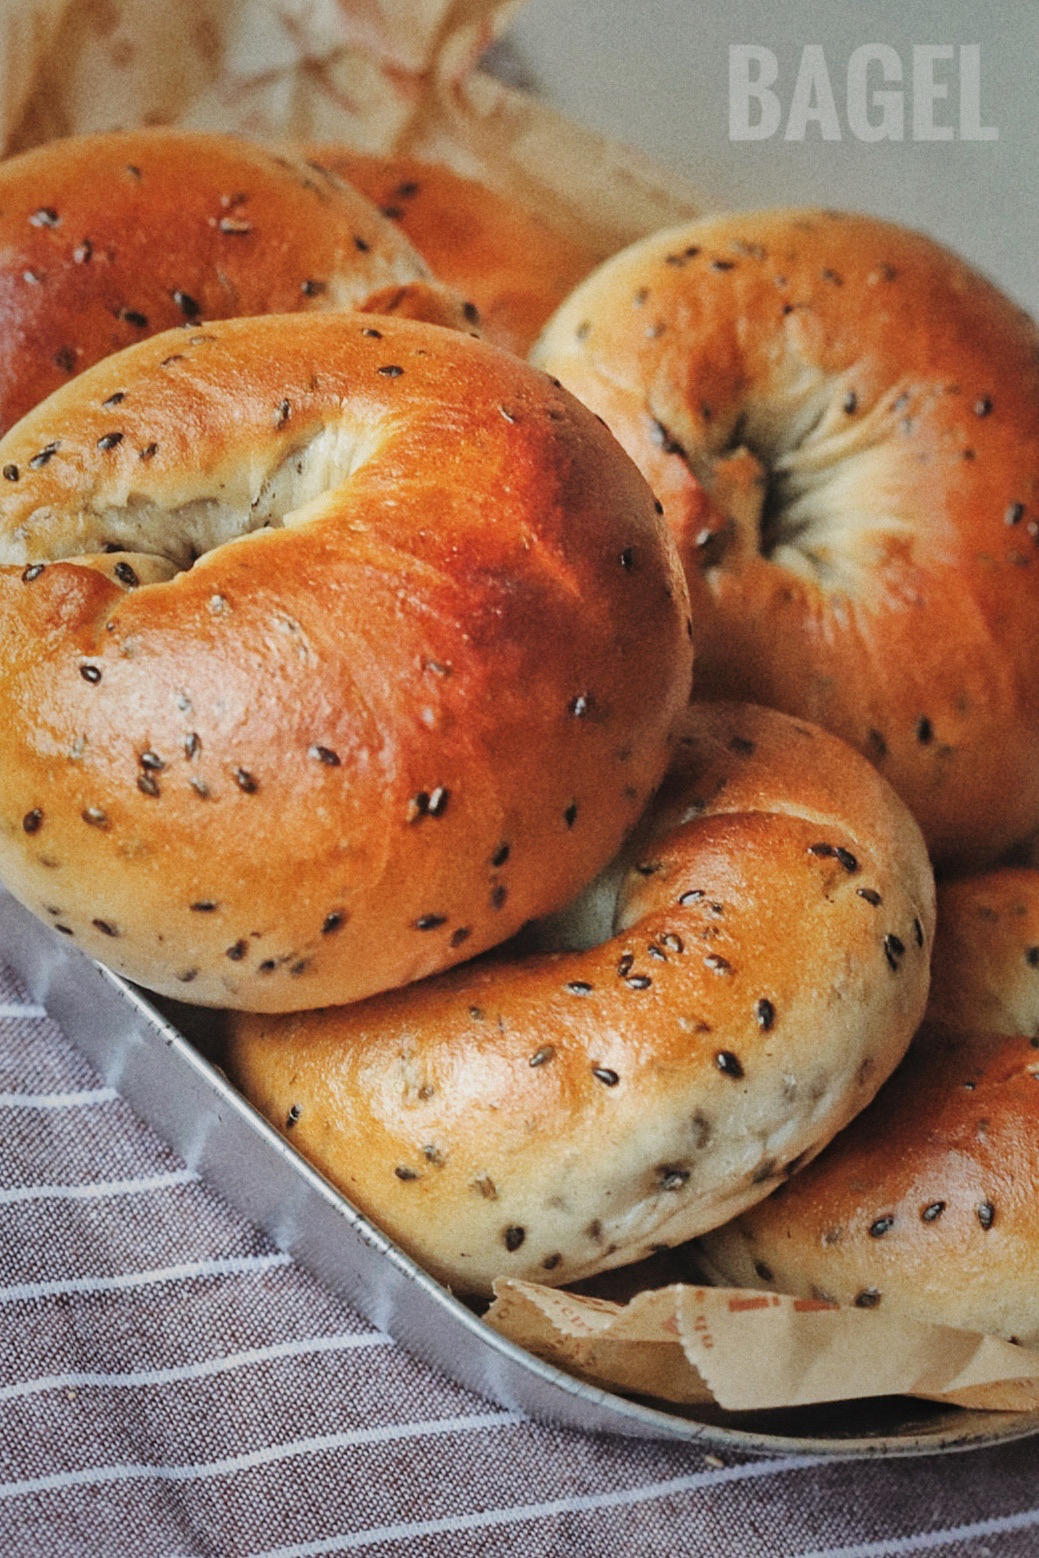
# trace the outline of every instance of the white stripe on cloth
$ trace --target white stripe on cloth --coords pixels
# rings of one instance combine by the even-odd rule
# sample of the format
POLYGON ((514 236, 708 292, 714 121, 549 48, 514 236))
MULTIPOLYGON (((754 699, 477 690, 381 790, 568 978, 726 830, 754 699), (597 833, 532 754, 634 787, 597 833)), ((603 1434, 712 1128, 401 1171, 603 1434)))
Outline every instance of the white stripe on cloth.
POLYGON ((0 1092, 0 1107, 16 1109, 52 1109, 57 1110, 89 1106, 113 1101, 119 1096, 116 1090, 110 1087, 100 1087, 67 1092, 27 1093, 0 1092))
POLYGON ((892 1558, 901 1554, 932 1551, 952 1543, 1023 1531, 1039 1525, 1039 1509, 1034 1508, 1014 1514, 994 1517, 945 1529, 920 1532, 910 1535, 818 1550, 804 1554, 801 1558, 892 1558))
POLYGON ((43 1491, 57 1491, 109 1482, 123 1482, 146 1479, 180 1483, 251 1469, 302 1455, 452 1433, 516 1426, 526 1421, 517 1413, 502 1411, 412 1423, 353 1430, 304 1438, 198 1464, 168 1466, 144 1464, 120 1464, 82 1469, 0 1484, 0 1501, 43 1491))
POLYGON ((180 1382, 204 1378, 257 1364, 330 1352, 375 1348, 393 1344, 392 1338, 380 1332, 363 1333, 348 1332, 256 1347, 201 1360, 190 1364, 104 1373, 81 1372, 39 1377, 0 1388, 0 1402, 57 1389, 97 1387, 110 1388, 130 1388, 180 1382))
POLYGON ((253 1554, 250 1558, 309 1558, 335 1551, 354 1550, 384 1542, 474 1530, 547 1518, 560 1514, 615 1508, 748 1479, 761 1478, 813 1468, 828 1462, 829 1456, 800 1456, 748 1462, 736 1466, 695 1473, 661 1482, 589 1495, 575 1495, 534 1504, 479 1511, 470 1514, 385 1526, 253 1554))
POLYGON ((35 1003, 25 1004, 6 1002, 0 1002, 0 1019, 17 1019, 21 1018, 36 1019, 45 1018, 48 1014, 43 1006, 35 1003))
POLYGON ((181 1169, 148 1176, 107 1181, 93 1181, 82 1184, 26 1185, 0 1189, 0 1206, 48 1199, 78 1200, 97 1199, 143 1193, 170 1188, 198 1181, 198 1174, 188 1169, 181 1169))
POLYGON ((74 1293, 89 1294, 120 1290, 135 1287, 211 1276, 232 1275, 269 1269, 290 1264, 292 1259, 285 1251, 270 1254, 210 1259, 137 1272, 122 1273, 109 1277, 92 1277, 70 1278, 15 1284, 0 1288, 0 1303, 18 1302, 74 1293))

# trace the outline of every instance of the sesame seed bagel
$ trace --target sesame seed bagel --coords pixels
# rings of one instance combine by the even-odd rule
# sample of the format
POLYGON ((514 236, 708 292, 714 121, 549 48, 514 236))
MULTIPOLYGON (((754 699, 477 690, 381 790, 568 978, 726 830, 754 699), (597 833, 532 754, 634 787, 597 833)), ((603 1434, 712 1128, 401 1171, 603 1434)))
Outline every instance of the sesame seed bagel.
POLYGON ((1039 330, 982 276, 928 238, 865 216, 794 210, 721 216, 653 236, 604 263, 559 309, 531 355, 605 418, 654 487, 677 539, 694 601, 700 693, 748 697, 817 721, 870 756, 915 812, 936 859, 986 862, 1039 825, 1039 364, 1039 330))
POLYGON ((1039 1343, 1039 1239, 1036 1221, 1039 1165, 1039 870, 997 871, 940 886, 929 1014, 903 1063, 872 1105, 817 1160, 766 1202, 703 1241, 708 1270, 721 1281, 837 1300, 1032 1343, 1039 1343))
POLYGON ((481 182, 434 163, 409 157, 366 154, 338 145, 321 144, 308 150, 309 156, 355 186, 407 235, 438 277, 477 305, 482 335, 505 348, 525 354, 550 315, 582 277, 603 258, 602 254, 551 227, 546 221, 481 182))
POLYGON ((674 549, 641 476, 591 412, 521 360, 451 329, 370 315, 324 313, 231 321, 167 333, 101 362, 25 416, 0 444, 0 875, 22 901, 105 963, 150 988, 200 1003, 277 1010, 351 1000, 447 966, 510 935, 523 921, 574 894, 617 848, 667 766, 672 728, 689 695, 691 651, 687 595, 674 549))
POLYGON ((920 832, 903 805, 867 762, 829 734, 774 712, 748 706, 697 704, 688 711, 673 768, 626 858, 611 938, 588 950, 510 959, 499 953, 426 982, 348 1008, 275 1018, 234 1016, 226 1064, 238 1085, 316 1166, 436 1276, 465 1291, 484 1291, 505 1275, 561 1283, 632 1261, 714 1226, 768 1193, 796 1162, 817 1151, 868 1101, 902 1056, 925 1005, 934 885, 920 832))
POLYGON ((55 141, 0 163, 0 322, 6 347, 0 357, 0 432, 65 381, 107 354, 185 321, 312 309, 364 308, 462 326, 461 302, 431 280, 428 268, 400 231, 355 190, 291 152, 269 150, 237 136, 166 129, 149 129, 88 135, 55 141))

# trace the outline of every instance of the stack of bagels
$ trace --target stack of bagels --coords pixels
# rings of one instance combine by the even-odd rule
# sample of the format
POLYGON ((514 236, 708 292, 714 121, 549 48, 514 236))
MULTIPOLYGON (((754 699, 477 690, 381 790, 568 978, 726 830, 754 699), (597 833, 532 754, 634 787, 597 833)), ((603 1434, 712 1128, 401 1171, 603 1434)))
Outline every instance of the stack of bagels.
POLYGON ((720 217, 649 237, 606 261, 454 171, 326 147, 270 151, 234 137, 152 130, 69 139, 0 163, 0 880, 59 935, 157 993, 228 1010, 226 1066, 246 1094, 327 1176, 444 1283, 480 1295, 502 1276, 568 1283, 694 1240, 720 1280, 839 1299, 1030 1340, 1038 1338, 1039 873, 998 863, 1039 828, 1039 331, 995 288, 931 240, 866 217, 800 210, 720 217), (573 932, 532 952, 532 921, 573 932))

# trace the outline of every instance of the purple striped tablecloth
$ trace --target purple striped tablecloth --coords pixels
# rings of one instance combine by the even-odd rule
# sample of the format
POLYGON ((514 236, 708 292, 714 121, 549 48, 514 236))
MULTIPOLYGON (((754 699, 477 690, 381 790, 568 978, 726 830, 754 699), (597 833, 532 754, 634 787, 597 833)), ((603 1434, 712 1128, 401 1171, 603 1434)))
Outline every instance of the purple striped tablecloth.
POLYGON ((508 1553, 516 1558, 647 1558, 868 1557, 916 1553, 1034 1555, 1039 1549, 1039 1493, 1035 1439, 966 1454, 881 1463, 720 1455, 686 1447, 592 1436, 538 1425, 467 1393, 410 1356, 320 1287, 198 1180, 94 1073, 54 1024, 0 966, 0 1549, 5 1558, 119 1554, 137 1558, 404 1552, 465 1558, 508 1553))

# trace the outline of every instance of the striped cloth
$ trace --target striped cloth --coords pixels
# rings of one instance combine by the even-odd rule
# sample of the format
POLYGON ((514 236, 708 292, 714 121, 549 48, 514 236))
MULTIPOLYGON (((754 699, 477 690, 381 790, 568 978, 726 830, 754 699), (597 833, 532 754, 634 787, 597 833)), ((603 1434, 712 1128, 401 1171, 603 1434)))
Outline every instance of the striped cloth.
POLYGON ((1039 1549, 1035 1440, 964 1455, 869 1463, 810 1458, 753 1459, 673 1445, 594 1437, 538 1425, 470 1394, 418 1362, 320 1287, 193 1176, 90 1068, 8 972, 0 974, 0 1552, 10 1558, 189 1555, 431 1554, 451 1558, 601 1558, 624 1551, 643 1558, 868 1557, 917 1553, 1032 1555, 1039 1549))

